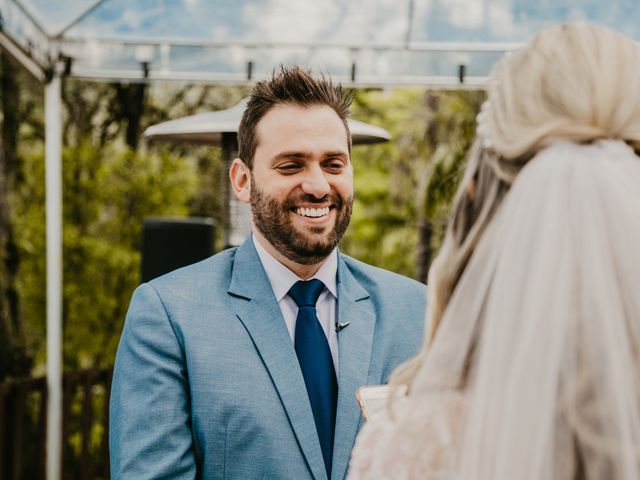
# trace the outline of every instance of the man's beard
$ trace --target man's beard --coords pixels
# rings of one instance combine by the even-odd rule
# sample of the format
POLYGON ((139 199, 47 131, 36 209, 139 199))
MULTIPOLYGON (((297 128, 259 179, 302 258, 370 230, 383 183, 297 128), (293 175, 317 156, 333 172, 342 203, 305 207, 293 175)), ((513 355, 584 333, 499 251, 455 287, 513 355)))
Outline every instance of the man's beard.
MULTIPOLYGON (((269 197, 265 193, 258 189, 252 179, 251 187, 250 200, 254 224, 266 239, 272 244, 275 249, 291 261, 303 265, 310 265, 318 263, 326 258, 335 248, 345 232, 350 220, 352 210, 353 198, 351 197, 345 199, 338 194, 332 193, 323 198, 319 199, 311 195, 302 195, 295 198, 290 197, 281 202, 269 197), (336 216, 333 228, 323 240, 315 240, 308 238, 304 232, 297 231, 292 222, 290 216, 293 212, 293 208, 299 203, 312 204, 326 203, 328 199, 331 204, 336 216)), ((312 233, 322 233, 325 229, 321 227, 312 227, 308 230, 312 233)))

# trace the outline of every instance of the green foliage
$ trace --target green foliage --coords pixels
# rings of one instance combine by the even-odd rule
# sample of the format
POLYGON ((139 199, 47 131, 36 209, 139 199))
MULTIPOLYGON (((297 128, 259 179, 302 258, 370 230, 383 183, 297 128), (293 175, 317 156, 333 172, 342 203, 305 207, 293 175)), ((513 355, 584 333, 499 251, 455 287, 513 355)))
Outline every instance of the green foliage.
MULTIPOLYGON (((66 79, 63 83, 63 340, 65 369, 111 365, 130 298, 140 279, 140 244, 143 219, 149 216, 211 216, 222 226, 224 218, 224 199, 220 194, 226 181, 226 166, 221 158, 220 148, 202 146, 141 143, 135 151, 125 145, 131 141, 131 125, 139 124, 140 131, 148 125, 199 111, 226 108, 233 105, 246 95, 246 88, 217 88, 209 86, 159 85, 144 89, 66 79), (123 105, 124 100, 141 100, 135 95, 143 95, 146 103, 143 115, 123 105)), ((40 85, 29 83, 21 92, 24 99, 17 142, 21 182, 14 182, 10 191, 12 219, 20 261, 16 283, 19 296, 20 324, 25 333, 27 352, 35 361, 35 375, 44 373, 46 321, 46 282, 44 126, 40 85)), ((218 228, 220 239, 224 233, 218 228)))
POLYGON ((430 148, 430 161, 422 177, 423 188, 419 208, 419 223, 428 224, 432 233, 429 246, 432 252, 437 252, 442 241, 452 202, 462 176, 467 153, 471 145, 475 131, 475 118, 485 97, 484 91, 447 91, 428 94, 427 103, 430 107, 431 117, 428 133, 430 148))
POLYGON ((75 367, 106 366, 112 363, 118 336, 113 333, 119 333, 131 293, 140 280, 139 275, 140 256, 139 251, 142 225, 145 217, 153 215, 169 215, 184 216, 189 213, 187 203, 195 188, 196 175, 193 163, 184 158, 168 155, 162 156, 138 153, 128 150, 116 151, 106 148, 98 151, 87 145, 82 145, 72 151, 66 151, 64 157, 65 178, 64 219, 64 306, 66 326, 65 331, 65 357, 67 366, 76 362, 75 367), (93 345, 86 345, 86 338, 92 338, 93 345))
POLYGON ((25 328, 20 314, 19 295, 19 282, 20 259, 16 227, 17 215, 16 210, 17 192, 25 182, 23 161, 18 149, 20 139, 34 137, 34 129, 24 128, 29 124, 37 125, 35 112, 42 111, 36 106, 42 104, 42 96, 31 92, 36 83, 7 55, 0 50, 0 336, 3 340, 0 344, 0 380, 10 377, 29 375, 33 362, 33 357, 29 333, 25 328))
POLYGON ((353 151, 356 197, 351 225, 340 246, 345 252, 368 262, 424 281, 433 251, 438 249, 452 200, 460 179, 466 153, 474 133, 476 115, 484 95, 480 92, 456 91, 433 92, 415 88, 401 88, 392 90, 356 91, 353 117, 388 129, 392 137, 391 142, 367 147, 355 147, 353 151))
MULTIPOLYGON (((144 154, 109 146, 98 150, 87 142, 63 151, 63 260, 64 264, 63 281, 64 348, 65 367, 72 368, 108 365, 112 363, 118 337, 131 293, 139 281, 140 247, 141 230, 144 218, 151 215, 185 215, 189 213, 187 204, 194 192, 196 184, 195 164, 188 159, 171 155, 144 154)), ((22 258, 20 291, 22 295, 22 314, 29 324, 32 342, 38 346, 39 360, 44 360, 42 346, 44 334, 45 304, 45 244, 44 191, 42 181, 44 174, 42 154, 25 155, 29 181, 21 192, 20 212, 17 216, 22 258)))
POLYGON ((343 250, 359 259, 409 276, 413 275, 413 255, 417 240, 415 228, 415 202, 410 198, 417 188, 415 182, 417 166, 414 159, 418 157, 420 138, 424 131, 423 110, 415 107, 421 103, 423 91, 419 89, 399 89, 392 91, 357 91, 354 101, 353 117, 386 128, 392 136, 391 142, 369 146, 354 146, 352 155, 355 173, 355 195, 354 210, 350 227, 341 244, 343 250))
MULTIPOLYGON (((202 147, 185 144, 141 143, 135 151, 126 146, 132 130, 124 125, 127 110, 114 105, 126 89, 66 79, 64 89, 65 112, 63 165, 64 359, 66 369, 111 365, 131 293, 139 281, 141 227, 146 216, 169 215, 211 216, 217 221, 219 239, 223 233, 228 172, 219 147, 202 147)), ((356 196, 351 226, 341 244, 342 250, 364 261, 422 280, 432 252, 437 248, 473 132, 475 116, 484 95, 477 92, 432 92, 416 88, 400 88, 392 90, 356 91, 353 117, 385 128, 392 134, 391 142, 370 146, 356 146, 353 151, 356 196)), ((40 367, 44 359, 46 302, 44 171, 41 110, 32 109, 29 119, 22 124, 19 145, 23 181, 14 188, 12 200, 16 238, 21 261, 18 277, 21 317, 28 340, 27 347, 40 367)), ((245 88, 159 86, 148 87, 144 114, 138 118, 141 129, 153 123, 206 110, 225 108, 235 104, 247 93, 245 88)))
POLYGON ((43 149, 39 142, 22 142, 20 148, 23 161, 24 180, 18 190, 14 192, 14 221, 17 243, 19 247, 20 264, 17 278, 20 303, 20 316, 28 342, 28 349, 32 357, 36 358, 36 364, 44 360, 46 296, 46 264, 44 183, 45 173, 43 149))

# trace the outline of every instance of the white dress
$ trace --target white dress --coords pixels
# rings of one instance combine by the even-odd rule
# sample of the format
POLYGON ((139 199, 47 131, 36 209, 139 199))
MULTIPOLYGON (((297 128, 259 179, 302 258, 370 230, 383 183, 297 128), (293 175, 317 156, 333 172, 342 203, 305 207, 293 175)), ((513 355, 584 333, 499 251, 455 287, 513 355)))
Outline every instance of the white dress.
POLYGON ((393 405, 379 417, 365 424, 358 438, 357 446, 351 460, 349 479, 408 479, 447 480, 452 478, 452 471, 455 464, 456 449, 455 445, 459 438, 461 422, 456 422, 464 413, 460 395, 452 394, 434 395, 428 398, 418 395, 395 400, 393 405), (427 438, 423 432, 430 432, 427 438), (419 438, 425 440, 415 441, 419 438))

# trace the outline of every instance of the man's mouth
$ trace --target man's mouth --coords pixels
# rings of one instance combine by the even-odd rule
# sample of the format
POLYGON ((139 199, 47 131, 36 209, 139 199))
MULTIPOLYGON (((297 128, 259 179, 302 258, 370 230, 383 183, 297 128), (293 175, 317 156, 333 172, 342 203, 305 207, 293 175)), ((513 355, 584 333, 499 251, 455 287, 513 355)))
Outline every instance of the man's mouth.
POLYGON ((297 208, 293 211, 299 215, 306 217, 319 218, 328 215, 330 211, 330 207, 322 207, 320 208, 297 208))

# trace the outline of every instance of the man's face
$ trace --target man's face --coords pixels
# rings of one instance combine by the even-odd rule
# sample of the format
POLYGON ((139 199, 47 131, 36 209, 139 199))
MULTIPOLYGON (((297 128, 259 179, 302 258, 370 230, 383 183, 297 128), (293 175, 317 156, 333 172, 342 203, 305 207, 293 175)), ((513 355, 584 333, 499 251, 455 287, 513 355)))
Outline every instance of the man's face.
POLYGON ((254 224, 260 233, 275 250, 293 262, 303 265, 315 264, 327 257, 336 246, 347 228, 350 218, 353 200, 353 174, 345 125, 329 106, 316 106, 276 105, 258 123, 256 131, 258 140, 251 173, 250 200, 254 224))

